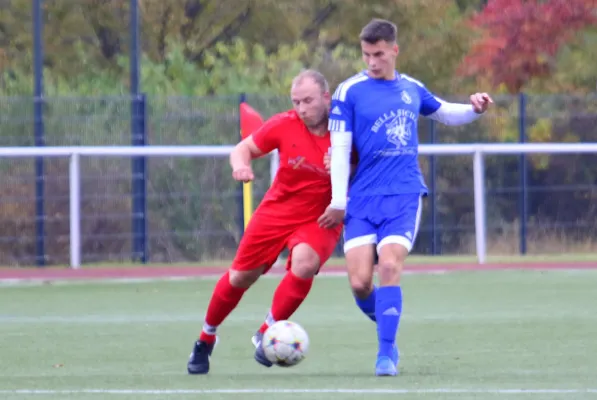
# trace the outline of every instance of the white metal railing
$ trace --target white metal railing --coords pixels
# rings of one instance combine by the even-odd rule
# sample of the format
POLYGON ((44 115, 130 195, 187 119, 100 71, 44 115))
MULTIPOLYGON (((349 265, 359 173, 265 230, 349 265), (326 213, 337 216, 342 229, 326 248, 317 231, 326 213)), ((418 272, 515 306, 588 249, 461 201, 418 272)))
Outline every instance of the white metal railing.
MULTIPOLYGON (((70 157, 69 174, 70 202, 70 263, 72 268, 79 268, 81 264, 80 192, 80 156, 87 156, 114 157, 112 156, 185 157, 228 156, 234 146, 101 146, 95 147, 76 146, 72 147, 8 147, 0 148, 0 158, 31 157, 70 157)), ((419 145, 419 151, 420 155, 473 155, 475 224, 476 250, 478 262, 482 265, 486 260, 486 226, 485 203, 484 154, 506 154, 510 155, 542 153, 546 154, 565 153, 597 153, 597 143, 526 143, 524 144, 445 144, 419 145)), ((271 168, 272 174, 275 170, 275 164, 271 168)), ((276 162, 275 154, 271 162, 276 162)))

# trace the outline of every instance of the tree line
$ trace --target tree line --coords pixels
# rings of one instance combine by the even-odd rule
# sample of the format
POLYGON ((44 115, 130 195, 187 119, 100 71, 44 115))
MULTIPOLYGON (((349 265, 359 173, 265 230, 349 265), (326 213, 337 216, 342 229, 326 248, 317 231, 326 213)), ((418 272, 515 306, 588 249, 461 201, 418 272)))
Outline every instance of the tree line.
MULTIPOLYGON (((597 0, 376 0, 363 2, 359 0, 175 0, 167 1, 139 0, 144 90, 149 93, 203 95, 253 90, 275 94, 286 93, 288 77, 299 68, 309 66, 323 69, 334 84, 360 68, 358 38, 360 28, 373 17, 387 18, 398 24, 401 49, 398 68, 422 80, 437 93, 467 93, 481 86, 494 93, 516 93, 520 91, 543 93, 586 93, 594 91, 596 83, 591 65, 597 65, 597 0), (255 82, 238 85, 238 75, 255 82)), ((49 94, 105 94, 126 93, 128 85, 129 0, 44 0, 43 5, 45 65, 49 94)), ((31 0, 5 0, 0 6, 0 96, 30 94, 33 52, 31 0)))

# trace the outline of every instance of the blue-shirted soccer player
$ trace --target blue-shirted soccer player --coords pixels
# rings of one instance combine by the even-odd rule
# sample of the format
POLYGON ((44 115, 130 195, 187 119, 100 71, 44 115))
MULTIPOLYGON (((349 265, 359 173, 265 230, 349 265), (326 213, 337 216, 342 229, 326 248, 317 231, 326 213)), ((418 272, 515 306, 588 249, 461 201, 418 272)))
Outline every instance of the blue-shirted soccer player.
POLYGON ((367 65, 367 70, 348 79, 339 85, 332 99, 329 126, 332 146, 331 157, 332 202, 319 221, 322 226, 332 226, 345 220, 344 248, 350 282, 357 304, 364 313, 377 323, 379 345, 375 370, 377 376, 392 376, 397 374, 398 350, 395 342, 402 309, 401 273, 404 262, 412 247, 418 232, 422 206, 422 197, 428 193, 418 163, 417 121, 420 114, 448 125, 459 125, 472 122, 485 112, 492 100, 485 92, 471 95, 471 104, 456 104, 442 101, 427 90, 422 83, 395 70, 395 63, 399 52, 396 26, 389 21, 374 19, 364 27, 360 35, 363 58, 367 65), (350 171, 350 155, 353 145, 358 154, 358 164, 348 187, 350 171), (379 287, 373 285, 375 251, 377 251, 379 287))

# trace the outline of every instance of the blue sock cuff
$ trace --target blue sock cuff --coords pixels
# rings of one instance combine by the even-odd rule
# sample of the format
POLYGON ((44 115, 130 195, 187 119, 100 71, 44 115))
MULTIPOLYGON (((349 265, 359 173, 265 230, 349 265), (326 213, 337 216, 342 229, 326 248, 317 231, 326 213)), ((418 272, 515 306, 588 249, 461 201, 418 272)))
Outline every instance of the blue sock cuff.
POLYGON ((377 294, 379 297, 386 298, 393 298, 400 297, 402 293, 402 290, 400 286, 382 286, 377 289, 377 294))
POLYGON ((357 305, 366 316, 375 322, 375 313, 377 298, 376 300, 376 295, 378 288, 374 286, 372 291, 368 297, 364 299, 360 299, 355 296, 355 301, 357 305))
POLYGON ((365 303, 375 298, 376 293, 378 289, 379 288, 374 285, 372 291, 367 298, 363 299, 360 299, 355 296, 354 296, 356 301, 359 303, 365 303))

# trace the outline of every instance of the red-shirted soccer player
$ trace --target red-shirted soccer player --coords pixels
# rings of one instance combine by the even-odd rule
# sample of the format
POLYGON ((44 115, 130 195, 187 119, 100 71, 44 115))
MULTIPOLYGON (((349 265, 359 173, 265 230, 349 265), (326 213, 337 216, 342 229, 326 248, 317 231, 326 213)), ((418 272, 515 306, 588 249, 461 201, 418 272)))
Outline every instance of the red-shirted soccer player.
POLYGON ((324 165, 324 158, 330 147, 330 135, 327 128, 330 99, 328 84, 322 74, 313 70, 307 70, 298 75, 293 81, 291 94, 294 110, 278 114, 269 119, 260 129, 237 145, 230 156, 233 179, 246 182, 254 178, 250 161, 278 148, 280 157, 280 166, 274 182, 250 220, 240 244, 231 267, 217 282, 208 307, 202 331, 188 362, 187 369, 190 374, 206 374, 209 370, 209 359, 216 341, 216 329, 236 306, 247 289, 263 274, 271 268, 284 248, 288 248, 290 253, 287 264, 287 272, 274 293, 272 305, 265 322, 253 337, 253 343, 256 347, 255 359, 261 364, 271 368, 272 364, 265 358, 260 343, 264 332, 273 322, 288 319, 298 308, 310 291, 314 277, 333 252, 340 237, 342 226, 326 229, 319 226, 317 220, 324 212, 331 199, 331 186, 329 174, 324 165))

